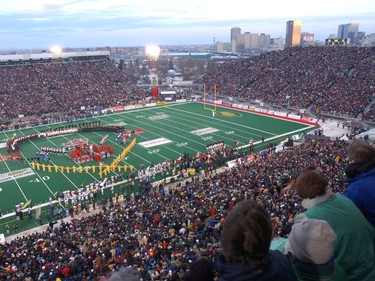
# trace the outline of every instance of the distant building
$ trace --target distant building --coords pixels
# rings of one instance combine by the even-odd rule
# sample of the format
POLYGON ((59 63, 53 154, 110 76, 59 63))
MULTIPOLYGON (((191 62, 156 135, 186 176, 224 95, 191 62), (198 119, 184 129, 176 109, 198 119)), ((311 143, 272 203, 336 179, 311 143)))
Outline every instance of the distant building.
POLYGON ((358 43, 358 36, 359 24, 357 23, 349 23, 347 24, 343 24, 338 26, 338 30, 337 37, 339 39, 348 39, 348 44, 354 45, 358 43))
POLYGON ((315 45, 314 34, 310 33, 305 32, 301 33, 301 45, 304 46, 313 46, 315 45))
POLYGON ((326 39, 325 41, 325 45, 330 46, 343 46, 347 45, 347 40, 346 38, 342 39, 339 39, 335 38, 333 39, 326 39))
POLYGON ((241 28, 237 27, 233 27, 232 29, 231 27, 231 36, 230 40, 232 48, 231 51, 234 53, 238 52, 237 51, 237 44, 238 38, 241 34, 241 28))
POLYGON ((216 52, 223 52, 225 51, 223 42, 219 41, 217 41, 215 45, 216 45, 215 48, 216 46, 215 50, 216 48, 216 52))
POLYGON ((233 27, 231 30, 231 45, 233 53, 244 52, 249 53, 249 51, 261 51, 269 48, 271 39, 270 40, 270 35, 253 33, 249 32, 241 33, 241 29, 238 27, 233 27))
POLYGON ((292 20, 287 22, 286 31, 285 47, 289 47, 300 46, 301 42, 301 28, 302 22, 300 21, 294 21, 292 20))
POLYGON ((233 27, 232 29, 231 27, 231 41, 236 40, 236 37, 239 35, 241 35, 241 28, 237 27, 233 27))
POLYGON ((373 34, 366 35, 363 40, 362 42, 362 46, 370 46, 375 47, 375 33, 371 33, 373 34))
POLYGON ((283 49, 285 44, 284 43, 284 39, 281 37, 277 38, 271 38, 270 45, 270 50, 281 50, 283 49))
POLYGON ((357 35, 357 45, 363 44, 362 43, 365 39, 366 35, 365 37, 365 32, 363 32, 359 31, 357 35))
POLYGON ((231 52, 232 48, 230 43, 226 42, 218 41, 216 42, 215 51, 220 53, 225 52, 231 52))

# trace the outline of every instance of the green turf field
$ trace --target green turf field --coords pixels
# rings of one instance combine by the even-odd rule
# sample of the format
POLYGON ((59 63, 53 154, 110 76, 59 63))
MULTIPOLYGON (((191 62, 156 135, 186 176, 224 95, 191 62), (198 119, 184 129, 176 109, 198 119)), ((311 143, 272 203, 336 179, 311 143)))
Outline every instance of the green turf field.
MULTIPOLYGON (((267 145, 268 141, 277 142, 284 140, 289 136, 310 131, 315 128, 305 124, 283 120, 231 109, 217 107, 217 113, 214 118, 210 110, 204 109, 204 105, 199 103, 178 103, 163 106, 149 107, 105 115, 86 120, 77 121, 75 123, 96 121, 100 121, 102 125, 109 124, 123 124, 126 130, 134 130, 141 129, 145 131, 135 135, 137 143, 131 151, 120 161, 120 165, 133 165, 136 172, 143 165, 147 167, 151 164, 177 158, 184 153, 192 155, 199 151, 206 151, 206 145, 219 141, 223 141, 229 146, 233 146, 233 138, 239 139, 240 145, 247 145, 251 136, 254 140, 256 150, 261 150, 267 145), (264 144, 260 141, 262 137, 266 138, 264 144)), ((93 132, 61 135, 53 137, 43 138, 26 142, 21 145, 20 151, 24 159, 20 161, 12 160, 0 162, 0 207, 4 214, 14 211, 15 205, 30 200, 36 205, 44 203, 58 191, 77 189, 82 185, 102 180, 97 171, 93 172, 91 168, 88 173, 58 172, 39 171, 31 169, 29 158, 35 157, 36 153, 42 147, 51 147, 62 148, 64 143, 78 139, 87 140, 89 144, 97 144, 105 134, 110 134, 104 145, 114 146, 114 155, 102 162, 108 165, 123 151, 127 144, 117 144, 115 140, 118 133, 97 131, 93 132), (6 181, 2 175, 19 171, 24 173, 25 177, 16 177, 6 181)), ((68 123, 41 126, 13 131, 3 132, 0 136, 0 143, 3 143, 14 134, 18 136, 36 133, 46 129, 67 125, 68 123)), ((94 162, 77 164, 71 161, 68 155, 58 155, 50 154, 51 162, 47 164, 66 167, 71 166, 81 167, 98 165, 94 162)), ((0 155, 3 156, 7 154, 5 147, 0 149, 0 155)))

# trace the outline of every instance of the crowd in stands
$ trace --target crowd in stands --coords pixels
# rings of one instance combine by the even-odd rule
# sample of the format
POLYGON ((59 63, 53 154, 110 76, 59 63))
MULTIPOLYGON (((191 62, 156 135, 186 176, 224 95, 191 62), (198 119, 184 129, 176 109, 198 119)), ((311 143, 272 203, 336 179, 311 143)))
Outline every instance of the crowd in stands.
POLYGON ((35 280, 56 280, 57 276, 64 280, 97 280, 101 276, 109 275, 114 269, 126 266, 133 266, 144 280, 183 280, 185 272, 196 259, 203 256, 212 258, 220 252, 220 235, 222 224, 230 210, 239 202, 245 199, 254 199, 261 203, 270 216, 274 237, 286 237, 290 233, 295 215, 302 212, 301 200, 294 189, 284 189, 291 181, 297 177, 299 172, 307 168, 313 168, 327 177, 333 192, 342 192, 346 187, 344 170, 347 165, 346 154, 349 145, 344 141, 336 140, 321 141, 309 140, 302 144, 278 153, 269 153, 257 158, 252 163, 243 163, 235 167, 216 173, 207 173, 200 181, 198 177, 189 179, 162 193, 153 190, 145 198, 138 195, 126 196, 123 204, 116 204, 110 208, 105 203, 100 213, 62 224, 60 227, 51 227, 46 232, 18 238, 0 247, 0 277, 4 280, 18 280, 30 276, 35 280))
POLYGON ((2 82, 0 89, 0 102, 1 106, 0 113, 8 119, 12 118, 16 118, 20 115, 28 116, 39 115, 46 113, 57 112, 68 112, 72 109, 79 109, 83 106, 87 107, 103 109, 118 104, 124 104, 132 102, 134 100, 142 100, 146 97, 146 93, 135 85, 120 69, 107 59, 93 61, 28 64, 12 66, 4 66, 0 67, 0 79, 2 82))
POLYGON ((364 114, 364 119, 369 121, 371 122, 375 122, 375 107, 373 104, 370 109, 364 114))
MULTIPOLYGON (((307 47, 301 48, 295 47, 276 52, 272 52, 246 59, 239 59, 217 65, 198 82, 205 83, 208 92, 215 85, 218 94, 231 96, 245 100, 259 100, 275 106, 287 106, 298 109, 311 109, 314 113, 341 114, 352 117, 364 117, 372 122, 374 107, 367 108, 374 97, 375 74, 373 70, 373 62, 375 58, 375 48, 365 47, 307 47)), ((144 90, 138 88, 133 80, 107 59, 91 61, 57 62, 17 65, 4 65, 0 67, 0 78, 3 82, 0 88, 1 115, 7 119, 16 118, 21 115, 30 116, 38 116, 29 122, 39 124, 44 121, 69 120, 88 117, 89 113, 79 111, 82 105, 93 110, 144 99, 147 95, 144 90), (56 113, 45 120, 40 120, 41 114, 56 113)))
POLYGON ((355 117, 362 113, 374 98, 375 73, 373 69, 373 62, 375 58, 375 48, 350 47, 346 48, 338 47, 303 47, 299 48, 287 48, 279 52, 270 52, 256 57, 219 64, 203 77, 202 82, 206 84, 207 91, 215 85, 217 93, 243 99, 259 100, 277 106, 288 106, 299 109, 311 109, 314 113, 343 114, 355 117))
MULTIPOLYGON (((222 253, 221 235, 227 217, 238 203, 244 200, 256 200, 269 215, 273 238, 287 238, 293 228, 295 217, 306 209, 301 203, 303 198, 291 185, 304 169, 312 169, 326 178, 332 193, 343 193, 347 187, 346 177, 348 143, 342 140, 317 140, 309 139, 302 144, 278 153, 269 150, 257 156, 252 162, 239 161, 235 167, 214 172, 222 159, 220 155, 212 164, 199 166, 205 171, 201 177, 195 176, 167 189, 158 187, 143 194, 124 194, 123 202, 102 202, 100 212, 55 225, 52 221, 46 231, 15 239, 0 246, 0 280, 103 280, 120 268, 132 266, 143 280, 190 280, 192 265, 201 260, 215 261, 218 255, 222 253)), ((301 108, 311 108, 316 112, 340 113, 355 116, 363 113, 374 97, 375 74, 372 63, 375 57, 375 48, 344 48, 328 47, 324 48, 288 48, 281 52, 272 52, 256 57, 222 64, 204 77, 202 81, 210 86, 216 85, 217 92, 243 99, 258 99, 271 104, 301 108)), ((82 105, 102 108, 123 102, 145 98, 145 93, 134 86, 108 61, 61 63, 0 67, 0 79, 4 82, 0 89, 1 114, 13 119, 20 114, 31 115, 54 112, 65 112, 50 118, 57 120, 70 119, 68 111, 82 105)), ((190 168, 191 157, 184 155, 180 162, 190 168)), ((361 173, 369 167, 361 165, 361 173)), ((357 181, 357 172, 351 181, 357 181)), ((357 247, 353 244, 344 247, 357 247)))

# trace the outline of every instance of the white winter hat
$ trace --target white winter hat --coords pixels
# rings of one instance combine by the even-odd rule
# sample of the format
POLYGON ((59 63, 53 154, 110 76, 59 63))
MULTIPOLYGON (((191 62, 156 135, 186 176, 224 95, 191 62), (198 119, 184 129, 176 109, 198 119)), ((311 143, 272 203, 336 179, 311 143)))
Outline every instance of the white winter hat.
POLYGON ((321 264, 327 263, 334 255, 335 244, 337 237, 334 231, 325 220, 309 219, 304 215, 299 215, 296 219, 288 238, 285 249, 286 253, 290 252, 299 260, 306 263, 321 264))

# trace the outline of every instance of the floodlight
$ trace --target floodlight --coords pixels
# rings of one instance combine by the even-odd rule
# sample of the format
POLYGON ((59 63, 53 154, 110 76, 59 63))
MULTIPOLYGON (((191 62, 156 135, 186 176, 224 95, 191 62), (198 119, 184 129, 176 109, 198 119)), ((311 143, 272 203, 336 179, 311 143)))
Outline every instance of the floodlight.
POLYGON ((54 54, 60 54, 62 53, 62 49, 61 47, 56 45, 57 46, 53 46, 50 48, 50 52, 54 54))
POLYGON ((157 59, 159 57, 160 53, 160 47, 156 45, 150 45, 146 47, 146 54, 150 56, 151 59, 157 59))

